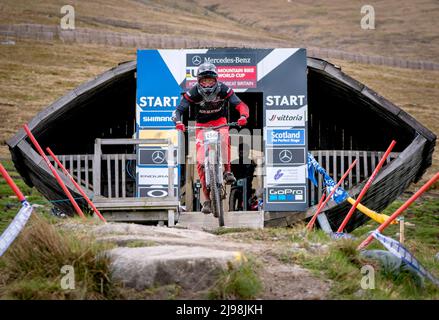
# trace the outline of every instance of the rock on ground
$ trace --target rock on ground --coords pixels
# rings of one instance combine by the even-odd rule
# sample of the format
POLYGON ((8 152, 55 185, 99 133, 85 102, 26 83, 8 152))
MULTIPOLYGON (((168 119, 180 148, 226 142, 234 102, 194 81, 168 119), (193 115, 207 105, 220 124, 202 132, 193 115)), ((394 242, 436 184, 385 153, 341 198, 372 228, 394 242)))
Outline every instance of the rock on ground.
POLYGON ((109 251, 108 254, 112 261, 112 273, 115 280, 120 281, 127 287, 134 288, 140 290, 171 284, 177 284, 185 289, 196 291, 205 289, 212 285, 217 278, 219 272, 227 268, 227 262, 241 261, 241 253, 234 251, 225 251, 201 247, 171 246, 163 245, 165 246, 159 246, 136 248, 117 248, 109 251))

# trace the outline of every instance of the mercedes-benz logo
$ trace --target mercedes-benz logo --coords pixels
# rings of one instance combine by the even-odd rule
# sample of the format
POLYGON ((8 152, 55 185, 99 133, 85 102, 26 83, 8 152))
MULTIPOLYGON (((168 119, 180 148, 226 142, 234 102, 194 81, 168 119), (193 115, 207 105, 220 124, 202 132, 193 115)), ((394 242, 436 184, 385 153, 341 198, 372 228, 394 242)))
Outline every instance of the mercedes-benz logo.
POLYGON ((152 155, 152 161, 156 164, 160 164, 164 162, 165 160, 165 155, 163 151, 154 151, 152 155))
POLYGON ((284 163, 291 162, 292 158, 292 154, 291 151, 284 149, 286 150, 282 150, 279 154, 279 160, 284 163))
POLYGON ((200 65, 202 61, 201 57, 197 55, 198 56, 193 56, 192 58, 192 62, 193 64, 198 66, 199 65, 200 65))

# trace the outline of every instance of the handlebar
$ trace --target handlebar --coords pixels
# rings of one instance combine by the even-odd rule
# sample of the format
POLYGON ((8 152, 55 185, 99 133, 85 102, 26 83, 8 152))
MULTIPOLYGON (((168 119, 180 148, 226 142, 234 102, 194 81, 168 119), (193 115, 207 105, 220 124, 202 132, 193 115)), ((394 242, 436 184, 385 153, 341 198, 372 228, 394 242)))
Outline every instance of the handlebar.
POLYGON ((224 124, 217 126, 208 127, 204 126, 197 126, 187 127, 188 132, 189 130, 204 129, 216 130, 226 126, 233 127, 240 127, 237 122, 233 122, 225 124, 224 124))

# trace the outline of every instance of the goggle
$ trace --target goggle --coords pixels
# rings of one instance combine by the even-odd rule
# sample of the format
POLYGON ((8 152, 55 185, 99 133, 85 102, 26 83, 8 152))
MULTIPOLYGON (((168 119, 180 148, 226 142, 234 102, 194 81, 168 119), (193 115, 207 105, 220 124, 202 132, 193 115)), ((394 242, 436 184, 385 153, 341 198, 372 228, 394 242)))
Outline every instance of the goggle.
POLYGON ((209 78, 205 77, 207 78, 201 78, 199 82, 202 87, 211 87, 215 85, 217 81, 215 78, 209 78))

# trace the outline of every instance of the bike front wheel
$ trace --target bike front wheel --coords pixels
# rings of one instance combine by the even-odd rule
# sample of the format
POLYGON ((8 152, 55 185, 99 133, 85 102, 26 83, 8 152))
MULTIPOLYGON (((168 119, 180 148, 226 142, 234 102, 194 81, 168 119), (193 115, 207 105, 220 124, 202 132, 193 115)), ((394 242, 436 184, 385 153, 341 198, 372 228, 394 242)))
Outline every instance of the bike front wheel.
POLYGON ((210 152, 214 154, 209 154, 209 160, 209 174, 211 181, 210 185, 210 189, 211 207, 213 215, 218 218, 220 227, 224 227, 224 215, 221 196, 221 183, 218 179, 219 163, 213 158, 215 154, 214 152, 210 152))

